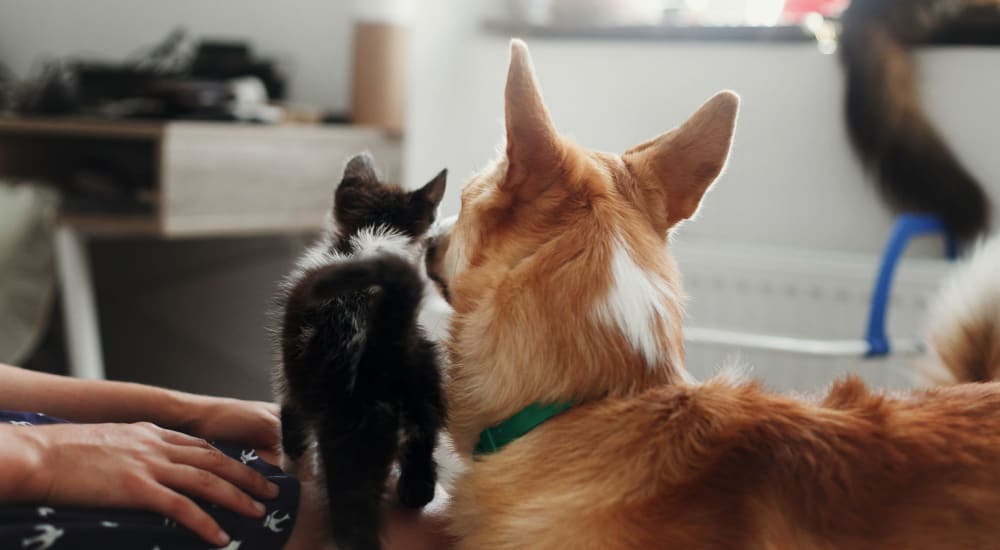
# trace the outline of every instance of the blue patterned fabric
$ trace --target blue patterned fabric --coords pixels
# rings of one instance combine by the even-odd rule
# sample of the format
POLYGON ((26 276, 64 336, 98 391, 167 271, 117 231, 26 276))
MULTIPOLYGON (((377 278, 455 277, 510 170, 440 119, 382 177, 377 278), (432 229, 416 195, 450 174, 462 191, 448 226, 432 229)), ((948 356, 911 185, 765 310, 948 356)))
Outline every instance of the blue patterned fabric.
MULTIPOLYGON (((131 549, 140 550, 189 550, 212 548, 191 531, 158 514, 135 510, 26 505, 0 506, 0 549, 51 550, 131 549)), ((271 501, 262 501, 268 510, 262 519, 249 518, 226 509, 205 503, 200 503, 232 538, 227 550, 269 550, 282 548, 287 541, 297 515, 300 488, 297 480, 257 457, 252 449, 220 442, 210 442, 229 456, 250 466, 280 487, 279 496, 271 501)), ((25 426, 60 423, 66 421, 39 414, 0 411, 0 422, 25 426)))

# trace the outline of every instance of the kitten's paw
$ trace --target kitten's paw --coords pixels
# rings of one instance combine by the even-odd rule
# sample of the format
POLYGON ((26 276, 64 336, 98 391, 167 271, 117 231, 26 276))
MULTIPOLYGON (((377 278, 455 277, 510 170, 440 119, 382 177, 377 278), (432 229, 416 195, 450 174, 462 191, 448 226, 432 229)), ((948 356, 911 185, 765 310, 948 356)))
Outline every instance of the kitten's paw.
POLYGON ((433 500, 435 492, 436 483, 434 477, 413 477, 401 476, 397 485, 397 494, 401 505, 410 508, 421 508, 433 500))

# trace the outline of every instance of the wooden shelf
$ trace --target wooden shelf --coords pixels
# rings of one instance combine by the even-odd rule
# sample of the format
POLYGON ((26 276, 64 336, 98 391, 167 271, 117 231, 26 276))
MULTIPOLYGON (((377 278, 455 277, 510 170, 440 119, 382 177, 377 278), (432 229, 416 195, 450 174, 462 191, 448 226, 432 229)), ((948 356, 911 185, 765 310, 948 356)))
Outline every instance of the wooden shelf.
POLYGON ((484 22, 483 26, 486 31, 500 36, 520 36, 540 39, 651 41, 718 42, 804 42, 815 41, 815 36, 801 26, 793 25, 765 26, 711 26, 677 25, 589 26, 558 24, 541 25, 515 22, 499 19, 492 19, 484 22))
POLYGON ((148 121, 113 121, 98 119, 79 118, 17 117, 0 117, 0 134, 55 137, 92 137, 148 140, 159 138, 169 123, 148 121))
POLYGON ((260 125, 233 123, 178 121, 112 121, 76 118, 0 118, 0 177, 35 178, 65 186, 94 159, 116 154, 149 175, 153 182, 133 182, 136 190, 156 197, 156 212, 146 216, 97 212, 84 214, 68 213, 64 218, 85 232, 100 235, 155 235, 168 238, 312 231, 321 227, 332 200, 332 191, 348 158, 364 149, 372 152, 383 171, 391 175, 400 175, 401 140, 374 128, 343 125, 260 125))
POLYGON ((87 235, 98 236, 157 236, 162 233, 159 221, 153 216, 142 216, 91 214, 65 214, 60 217, 62 222, 71 225, 87 235))

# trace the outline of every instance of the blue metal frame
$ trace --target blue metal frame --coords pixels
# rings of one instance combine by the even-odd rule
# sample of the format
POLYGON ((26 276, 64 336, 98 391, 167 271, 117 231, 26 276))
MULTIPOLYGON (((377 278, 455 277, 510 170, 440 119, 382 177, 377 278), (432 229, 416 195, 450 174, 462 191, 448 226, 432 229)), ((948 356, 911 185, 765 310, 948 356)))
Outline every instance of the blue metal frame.
POLYGON ((879 357, 888 355, 891 351, 888 337, 886 333, 886 319, 895 269, 909 241, 915 237, 927 234, 941 234, 945 240, 947 257, 952 260, 957 259, 958 249, 956 240, 940 219, 930 215, 906 214, 898 217, 883 253, 878 276, 873 293, 867 331, 865 339, 869 347, 867 357, 879 357))

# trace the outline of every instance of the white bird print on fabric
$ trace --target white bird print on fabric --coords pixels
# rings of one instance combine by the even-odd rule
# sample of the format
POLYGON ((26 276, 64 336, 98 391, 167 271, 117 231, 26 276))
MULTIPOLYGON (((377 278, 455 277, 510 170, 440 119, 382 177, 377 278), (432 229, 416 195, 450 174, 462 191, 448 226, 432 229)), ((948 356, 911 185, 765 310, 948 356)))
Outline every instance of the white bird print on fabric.
POLYGON ((265 518, 263 525, 266 528, 275 533, 280 533, 285 529, 279 525, 291 518, 290 514, 285 513, 283 517, 278 516, 279 511, 275 510, 265 518))
POLYGON ((111 528, 116 528, 120 525, 118 523, 110 521, 103 521, 99 523, 102 527, 111 528))
POLYGON ((39 507, 37 510, 38 515, 42 517, 46 517, 47 516, 55 513, 55 510, 51 508, 47 507, 39 507))
POLYGON ((255 453, 254 448, 249 450, 241 451, 240 459, 243 464, 247 464, 252 461, 259 460, 259 457, 255 453))
POLYGON ((36 536, 22 539, 22 548, 30 548, 30 550, 46 550, 52 547, 59 538, 63 536, 64 530, 48 524, 35 525, 35 530, 42 532, 36 536))
POLYGON ((238 550, 241 545, 242 545, 242 541, 233 540, 225 547, 220 550, 238 550))

